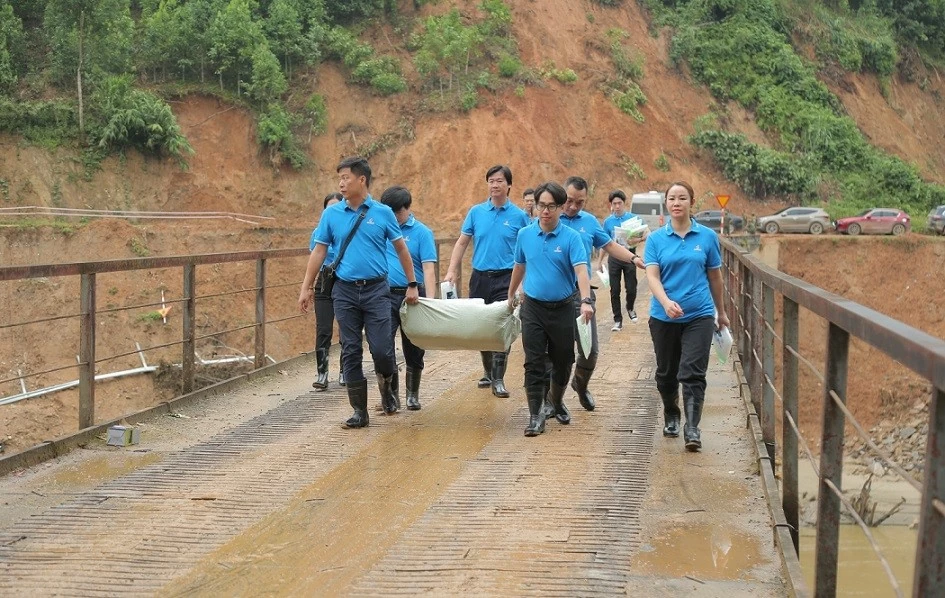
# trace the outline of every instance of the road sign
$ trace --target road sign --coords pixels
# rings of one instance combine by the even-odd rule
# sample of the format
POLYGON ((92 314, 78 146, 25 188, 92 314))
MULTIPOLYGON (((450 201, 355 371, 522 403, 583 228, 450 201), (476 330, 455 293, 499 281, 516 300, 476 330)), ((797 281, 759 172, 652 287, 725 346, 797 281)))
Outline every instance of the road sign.
POLYGON ((716 195, 716 199, 720 207, 720 208, 724 209, 729 201, 730 197, 729 195, 716 195))

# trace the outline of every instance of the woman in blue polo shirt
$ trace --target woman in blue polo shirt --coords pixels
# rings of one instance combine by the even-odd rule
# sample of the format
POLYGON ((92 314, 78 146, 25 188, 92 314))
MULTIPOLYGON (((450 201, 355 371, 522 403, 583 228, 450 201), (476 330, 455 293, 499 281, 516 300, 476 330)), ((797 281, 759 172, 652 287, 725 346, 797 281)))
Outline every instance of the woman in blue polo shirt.
MULTIPOLYGON (((316 355, 317 377, 312 385, 316 390, 323 391, 327 389, 329 381, 328 376, 329 365, 328 361, 335 317, 331 296, 324 292, 316 278, 315 289, 315 309, 316 325, 315 348, 316 355)), ((323 199, 323 210, 341 201, 344 197, 338 192, 331 192, 323 199)), ((335 258, 334 251, 329 247, 322 270, 333 263, 335 258)), ((317 228, 312 231, 309 248, 310 252, 314 250, 316 243, 315 236, 317 228)), ((339 385, 345 386, 343 369, 339 365, 339 385)))
POLYGON ((714 316, 717 310, 718 326, 728 326, 729 322, 722 300, 721 252, 718 237, 714 231, 696 222, 690 217, 695 194, 687 182, 675 182, 666 191, 666 206, 672 218, 668 224, 648 235, 644 255, 647 278, 652 294, 649 325, 657 361, 656 383, 664 405, 664 436, 677 437, 679 433, 680 411, 678 401, 681 384, 686 421, 684 438, 687 451, 699 451, 702 446, 699 427, 706 388, 706 375, 713 333, 717 328, 714 316))

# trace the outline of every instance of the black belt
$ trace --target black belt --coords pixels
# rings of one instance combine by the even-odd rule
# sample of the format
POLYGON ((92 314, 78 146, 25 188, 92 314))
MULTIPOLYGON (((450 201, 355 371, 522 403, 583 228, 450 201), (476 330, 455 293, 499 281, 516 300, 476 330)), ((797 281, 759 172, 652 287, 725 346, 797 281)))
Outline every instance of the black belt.
MULTIPOLYGON (((393 294, 402 295, 406 295, 408 287, 390 287, 390 292, 393 294)), ((418 293, 422 293, 424 286, 422 285, 417 286, 418 293)))
POLYGON ((573 306, 575 294, 572 295, 557 301, 545 301, 526 296, 527 300, 535 303, 539 306, 548 309, 558 309, 567 306, 573 306))
POLYGON ((507 275, 511 273, 513 269, 505 269, 501 270, 474 270, 477 272, 488 277, 499 277, 507 275))
POLYGON ((369 279, 361 279, 352 281, 348 281, 343 279, 339 279, 339 282, 356 286, 361 287, 373 285, 382 282, 386 282, 388 276, 383 275, 378 277, 369 279))

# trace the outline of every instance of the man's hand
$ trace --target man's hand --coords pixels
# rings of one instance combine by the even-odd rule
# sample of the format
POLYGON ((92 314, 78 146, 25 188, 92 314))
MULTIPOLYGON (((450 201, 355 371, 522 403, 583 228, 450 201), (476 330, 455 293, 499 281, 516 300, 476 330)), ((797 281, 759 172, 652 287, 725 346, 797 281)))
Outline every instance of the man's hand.
POLYGON ((585 324, 586 323, 590 322, 594 314, 594 310, 593 306, 587 303, 581 303, 581 315, 584 319, 585 324))
POLYGON ((720 312, 717 317, 718 329, 720 329, 723 327, 730 327, 730 322, 728 317, 725 312, 720 312))
POLYGON ((306 313, 312 305, 314 301, 314 292, 312 288, 302 288, 298 301, 298 304, 300 312, 306 313))
POLYGON ((641 270, 645 270, 645 265, 643 260, 641 256, 637 255, 634 258, 632 263, 639 269, 641 270))
POLYGON ((663 307, 666 313, 669 318, 674 319, 681 317, 684 313, 680 305, 676 302, 668 299, 667 302, 662 304, 663 307))
POLYGON ((514 310, 516 303, 516 298, 514 293, 510 293, 507 300, 507 307, 509 312, 515 311, 514 310))
POLYGON ((456 276, 455 272, 452 270, 448 270, 444 278, 443 277, 443 282, 445 282, 454 283, 456 276))
POLYGON ((405 300, 407 304, 412 305, 418 303, 419 297, 419 290, 415 287, 408 287, 406 293, 405 300))

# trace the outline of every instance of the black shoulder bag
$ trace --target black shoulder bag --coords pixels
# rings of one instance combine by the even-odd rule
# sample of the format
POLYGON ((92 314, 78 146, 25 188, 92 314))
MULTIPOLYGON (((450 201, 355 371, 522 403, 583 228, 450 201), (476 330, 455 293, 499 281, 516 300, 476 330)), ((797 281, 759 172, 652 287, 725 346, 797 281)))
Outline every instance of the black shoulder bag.
POLYGON ((330 297, 334 285, 337 278, 337 270, 342 259, 349 244, 361 223, 364 219, 369 206, 365 206, 364 209, 359 209, 359 215, 352 229, 345 239, 334 262, 321 270, 317 283, 320 293, 330 297))

